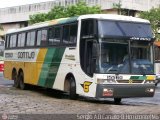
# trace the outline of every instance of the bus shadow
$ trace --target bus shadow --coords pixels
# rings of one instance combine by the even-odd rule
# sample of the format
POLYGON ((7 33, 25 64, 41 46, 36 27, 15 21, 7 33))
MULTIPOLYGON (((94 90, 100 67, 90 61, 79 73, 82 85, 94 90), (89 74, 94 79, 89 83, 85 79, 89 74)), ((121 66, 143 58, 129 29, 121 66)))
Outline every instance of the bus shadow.
MULTIPOLYGON (((46 88, 41 87, 37 86, 29 86, 27 90, 40 94, 44 96, 51 97, 58 99, 64 99, 69 100, 70 98, 69 99, 69 94, 65 92, 57 90, 46 88)), ((119 105, 123 105, 123 103, 116 104, 114 103, 114 99, 109 98, 106 100, 99 100, 95 98, 86 97, 80 96, 79 95, 75 101, 88 102, 88 103, 101 104, 110 104, 119 105)))
MULTIPOLYGON (((122 102, 118 104, 115 103, 113 98, 108 98, 104 100, 99 100, 95 98, 86 97, 80 96, 79 95, 75 101, 85 102, 90 103, 97 104, 101 104, 116 105, 120 105, 135 106, 140 106, 151 105, 150 103, 142 102, 135 102, 125 99, 123 100, 122 98, 122 102)), ((38 95, 39 94, 44 96, 53 98, 60 99, 70 100, 69 95, 66 93, 62 91, 52 89, 40 87, 38 86, 28 86, 27 92, 28 91, 32 91, 30 92, 34 93, 38 95)), ((156 104, 151 104, 154 105, 158 105, 156 104)))

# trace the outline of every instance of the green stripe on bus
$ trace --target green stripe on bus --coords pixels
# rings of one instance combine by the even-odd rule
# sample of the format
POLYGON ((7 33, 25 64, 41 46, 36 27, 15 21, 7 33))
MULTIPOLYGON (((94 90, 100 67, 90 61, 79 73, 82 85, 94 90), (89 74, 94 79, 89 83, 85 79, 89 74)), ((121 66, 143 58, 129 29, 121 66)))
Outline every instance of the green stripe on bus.
POLYGON ((61 63, 61 60, 64 53, 65 48, 48 48, 48 49, 43 65, 42 70, 40 75, 40 79, 39 80, 38 85, 47 87, 48 88, 52 88, 53 85, 58 71, 60 63, 61 63))
POLYGON ((146 78, 146 76, 131 76, 130 79, 137 80, 145 80, 146 78))

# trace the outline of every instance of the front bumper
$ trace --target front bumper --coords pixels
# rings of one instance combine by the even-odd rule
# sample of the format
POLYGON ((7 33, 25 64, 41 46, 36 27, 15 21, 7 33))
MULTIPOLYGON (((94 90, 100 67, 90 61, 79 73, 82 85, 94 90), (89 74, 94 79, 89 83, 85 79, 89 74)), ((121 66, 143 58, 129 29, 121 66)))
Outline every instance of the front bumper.
POLYGON ((138 97, 153 97, 155 92, 155 85, 153 84, 97 84, 96 94, 96 98, 98 99, 101 98, 121 98, 138 97))

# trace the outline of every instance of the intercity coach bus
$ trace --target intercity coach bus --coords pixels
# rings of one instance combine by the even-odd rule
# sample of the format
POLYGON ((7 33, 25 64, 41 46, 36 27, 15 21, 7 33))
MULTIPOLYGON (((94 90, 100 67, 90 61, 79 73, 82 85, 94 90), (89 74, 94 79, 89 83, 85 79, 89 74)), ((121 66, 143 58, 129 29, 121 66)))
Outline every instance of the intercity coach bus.
POLYGON ((155 41, 154 44, 154 68, 156 76, 156 80, 155 84, 157 87, 157 85, 160 81, 160 41, 155 41))
POLYGON ((8 79, 14 80, 14 86, 21 89, 25 89, 28 84, 64 91, 68 93, 71 99, 75 99, 77 95, 94 98, 100 100, 104 100, 108 98, 113 98, 116 103, 120 103, 122 98, 135 97, 153 97, 155 90, 155 78, 153 64, 153 37, 150 22, 147 20, 127 16, 104 14, 94 14, 92 15, 84 15, 77 17, 67 18, 63 18, 45 22, 16 30, 9 31, 6 35, 5 50, 5 56, 4 77, 8 79))
POLYGON ((0 72, 3 72, 4 68, 4 52, 5 44, 4 40, 0 40, 0 72))

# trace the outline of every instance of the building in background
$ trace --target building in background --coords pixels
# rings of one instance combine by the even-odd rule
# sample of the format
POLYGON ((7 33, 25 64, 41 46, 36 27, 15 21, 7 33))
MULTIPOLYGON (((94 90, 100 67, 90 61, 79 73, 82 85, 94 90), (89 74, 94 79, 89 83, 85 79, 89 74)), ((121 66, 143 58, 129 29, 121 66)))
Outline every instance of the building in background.
MULTIPOLYGON (((46 0, 46 2, 37 3, 11 7, 3 8, 0 9, 0 24, 2 25, 3 29, 4 30, 0 30, 0 39, 2 39, 2 37, 8 29, 10 29, 14 28, 14 29, 23 27, 28 26, 29 15, 32 15, 38 13, 45 13, 55 6, 59 5, 64 6, 75 4, 80 0, 58 0, 48 1, 46 0)), ((154 8, 159 7, 160 7, 160 0, 83 0, 90 6, 97 5, 101 6, 101 8, 104 13, 108 13, 117 14, 123 12, 123 14, 131 16, 138 16, 136 15, 140 12, 138 11, 147 11, 154 7, 154 8), (118 6, 120 7, 117 7, 118 6)))

